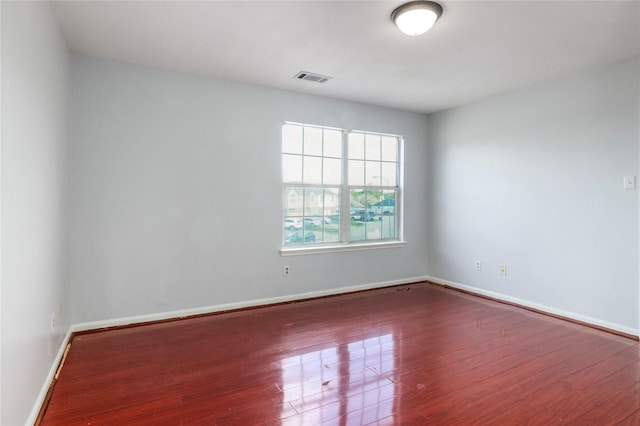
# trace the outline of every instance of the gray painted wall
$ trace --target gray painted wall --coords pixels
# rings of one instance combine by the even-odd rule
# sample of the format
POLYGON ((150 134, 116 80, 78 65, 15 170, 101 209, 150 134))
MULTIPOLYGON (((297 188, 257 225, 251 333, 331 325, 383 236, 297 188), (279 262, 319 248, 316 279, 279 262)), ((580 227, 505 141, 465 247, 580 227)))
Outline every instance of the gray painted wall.
POLYGON ((623 175, 639 175, 639 91, 640 58, 634 58, 562 79, 542 84, 430 116, 428 166, 430 170, 429 235, 429 273, 435 277, 487 291, 635 330, 639 329, 638 260, 639 233, 638 190, 623 190, 623 175), (499 265, 507 265, 507 277, 499 276, 499 265), (483 261, 482 272, 474 271, 475 260, 483 261))
POLYGON ((74 55, 72 62, 73 99, 72 234, 72 299, 74 323, 108 319, 290 295, 423 276, 427 273, 426 198, 427 171, 425 167, 427 126, 423 115, 156 70, 74 55), (280 151, 281 126, 285 120, 329 126, 401 134, 405 139, 405 227, 406 247, 364 251, 280 257, 282 197, 280 151), (282 265, 291 265, 291 276, 283 277, 282 265))
POLYGON ((2 69, 1 222, 2 233, 1 270, 1 406, 0 425, 24 424, 45 381, 69 324, 68 287, 69 270, 68 153, 68 90, 69 55, 48 2, 1 2, 2 69), (56 329, 51 330, 51 316, 54 311, 58 317, 56 329))

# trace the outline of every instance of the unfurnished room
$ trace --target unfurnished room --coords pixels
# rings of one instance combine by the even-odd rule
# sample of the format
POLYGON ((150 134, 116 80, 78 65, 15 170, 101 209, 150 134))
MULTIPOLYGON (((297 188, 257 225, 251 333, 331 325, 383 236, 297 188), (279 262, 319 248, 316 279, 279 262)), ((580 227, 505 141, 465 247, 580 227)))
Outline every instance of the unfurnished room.
POLYGON ((521 425, 640 425, 640 1, 421 1, 93 1, 1 1, 0 286, 0 425, 521 425))

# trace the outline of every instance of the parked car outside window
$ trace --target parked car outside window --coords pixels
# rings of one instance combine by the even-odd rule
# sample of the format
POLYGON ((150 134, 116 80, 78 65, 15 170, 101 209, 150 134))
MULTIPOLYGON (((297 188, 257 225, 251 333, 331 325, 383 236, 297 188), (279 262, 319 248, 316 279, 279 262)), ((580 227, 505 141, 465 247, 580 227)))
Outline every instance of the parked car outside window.
POLYGON ((302 225, 298 219, 285 219, 284 222, 284 228, 288 230, 297 230, 302 228, 302 225))
POLYGON ((316 241, 315 233, 308 231, 305 232, 298 230, 288 233, 285 237, 285 244, 311 243, 316 241))
POLYGON ((311 225, 312 226, 319 226, 321 225, 321 221, 319 218, 311 217, 305 217, 304 220, 304 224, 307 226, 311 225))
POLYGON ((375 212, 373 211, 366 211, 364 209, 360 210, 352 210, 350 218, 351 218, 351 221, 374 221, 375 219, 375 212))

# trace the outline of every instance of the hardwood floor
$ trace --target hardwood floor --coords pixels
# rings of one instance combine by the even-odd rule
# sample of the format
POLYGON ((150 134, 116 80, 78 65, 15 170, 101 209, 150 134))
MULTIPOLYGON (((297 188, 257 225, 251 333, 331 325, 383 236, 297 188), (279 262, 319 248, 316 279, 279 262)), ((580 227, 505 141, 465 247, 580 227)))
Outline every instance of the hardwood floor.
POLYGON ((513 424, 640 425, 640 345, 633 340, 429 284, 418 283, 407 286, 388 288, 321 299, 154 324, 75 336, 42 420, 42 425, 342 425, 513 424))

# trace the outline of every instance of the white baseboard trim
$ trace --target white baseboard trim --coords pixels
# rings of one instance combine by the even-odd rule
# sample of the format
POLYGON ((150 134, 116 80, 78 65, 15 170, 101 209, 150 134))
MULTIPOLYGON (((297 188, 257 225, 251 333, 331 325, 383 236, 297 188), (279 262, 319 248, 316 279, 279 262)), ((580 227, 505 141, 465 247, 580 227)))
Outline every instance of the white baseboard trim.
POLYGON ((63 340, 42 388, 27 420, 26 425, 34 424, 41 409, 59 366, 62 360, 64 353, 73 333, 83 331, 155 321, 184 318, 190 316, 244 308, 288 302, 326 296, 336 295, 353 292, 419 282, 428 280, 426 276, 420 276, 403 279, 323 290, 268 298, 237 302, 180 310, 136 316, 117 318, 106 320, 74 324, 70 326, 63 340))
POLYGON ((326 296, 336 295, 358 291, 380 288, 418 282, 427 280, 427 276, 419 276, 403 279, 329 289, 268 298, 258 299, 187 309, 158 313, 136 316, 118 318, 106 320, 75 324, 70 327, 71 332, 76 332, 155 321, 182 318, 190 316, 251 307, 281 303, 326 296))
POLYGON ((551 307, 526 300, 517 298, 487 290, 434 277, 429 276, 424 279, 437 284, 444 285, 454 288, 489 297, 494 299, 519 305, 550 314, 578 321, 584 323, 608 329, 637 337, 640 336, 640 330, 614 323, 583 315, 551 307))
POLYGON ((46 378, 43 386, 40 391, 33 407, 26 421, 25 425, 32 425, 36 422, 38 415, 47 395, 50 386, 53 381, 66 349, 68 342, 70 341, 72 332, 70 328, 69 328, 61 342, 61 345, 53 361, 52 365, 46 378))

